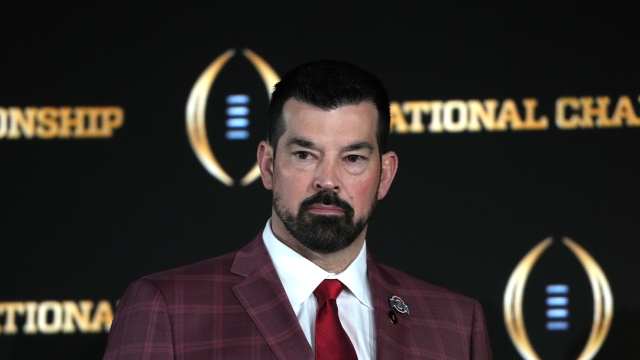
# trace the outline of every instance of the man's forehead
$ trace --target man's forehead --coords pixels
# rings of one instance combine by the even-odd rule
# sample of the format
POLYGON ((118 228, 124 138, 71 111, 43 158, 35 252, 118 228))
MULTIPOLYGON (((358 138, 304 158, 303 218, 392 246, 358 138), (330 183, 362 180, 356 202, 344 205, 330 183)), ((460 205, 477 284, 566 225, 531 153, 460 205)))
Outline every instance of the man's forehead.
POLYGON ((297 98, 291 97, 284 102, 282 109, 283 113, 287 112, 289 113, 303 111, 303 110, 310 111, 318 111, 329 112, 345 108, 352 107, 366 107, 371 111, 371 115, 373 115, 377 118, 378 114, 376 106, 373 100, 367 99, 361 101, 341 103, 337 106, 325 107, 319 106, 297 98))
POLYGON ((377 110, 372 102, 366 101, 355 104, 347 104, 331 109, 325 109, 294 99, 288 99, 283 109, 283 116, 284 134, 286 138, 297 137, 311 138, 319 136, 338 138, 347 138, 356 137, 363 141, 375 140, 376 136, 378 117, 377 110))

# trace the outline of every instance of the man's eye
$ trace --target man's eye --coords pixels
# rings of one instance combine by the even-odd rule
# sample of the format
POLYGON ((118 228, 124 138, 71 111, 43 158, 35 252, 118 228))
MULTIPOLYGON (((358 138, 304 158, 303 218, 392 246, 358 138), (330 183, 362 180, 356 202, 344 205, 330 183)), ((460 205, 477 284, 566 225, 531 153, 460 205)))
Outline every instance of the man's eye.
POLYGON ((294 155, 297 159, 304 160, 308 159, 310 157, 310 153, 306 151, 296 151, 295 153, 294 151, 294 155))
POLYGON ((360 155, 351 154, 346 156, 345 159, 348 162, 353 163, 364 160, 366 158, 360 155))

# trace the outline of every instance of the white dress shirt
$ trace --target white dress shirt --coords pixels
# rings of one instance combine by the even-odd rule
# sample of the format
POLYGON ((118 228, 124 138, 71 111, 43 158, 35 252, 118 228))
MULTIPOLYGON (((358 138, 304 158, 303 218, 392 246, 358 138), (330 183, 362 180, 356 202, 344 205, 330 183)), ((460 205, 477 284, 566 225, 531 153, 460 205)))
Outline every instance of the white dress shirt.
POLYGON ((325 279, 338 279, 346 286, 336 300, 341 323, 355 349, 358 359, 374 359, 376 354, 374 312, 367 275, 366 241, 355 260, 341 273, 335 274, 327 272, 296 252, 276 238, 271 229, 271 223, 269 219, 263 231, 263 240, 296 316, 303 331, 313 350, 315 346, 315 325, 317 309, 317 302, 313 292, 318 285, 325 279))

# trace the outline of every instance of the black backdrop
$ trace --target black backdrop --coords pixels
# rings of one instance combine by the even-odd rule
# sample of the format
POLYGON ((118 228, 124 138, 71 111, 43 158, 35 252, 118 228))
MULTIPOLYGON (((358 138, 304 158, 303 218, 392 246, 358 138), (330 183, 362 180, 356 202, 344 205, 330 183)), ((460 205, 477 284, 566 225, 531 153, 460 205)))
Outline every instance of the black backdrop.
MULTIPOLYGON (((627 95, 638 112, 638 31, 630 9, 612 2, 593 8, 583 4, 473 6, 451 2, 404 2, 380 4, 322 3, 257 4, 220 2, 203 8, 162 5, 132 8, 102 4, 46 9, 33 5, 6 8, 1 25, 0 108, 114 106, 124 110, 124 124, 108 138, 33 139, 0 137, 2 203, 0 207, 1 247, 0 330, 0 359, 99 359, 106 343, 107 332, 25 333, 25 315, 16 314, 17 333, 7 334, 7 304, 54 301, 108 300, 113 306, 129 282, 142 275, 225 253, 243 245, 260 231, 270 212, 270 196, 257 181, 248 186, 225 186, 209 174, 194 155, 185 128, 185 106, 196 79, 211 62, 228 49, 251 49, 280 73, 301 62, 321 58, 340 58, 359 64, 382 77, 394 102, 469 99, 538 99, 538 112, 550 117, 548 130, 524 131, 392 134, 390 142, 400 155, 400 171, 389 197, 378 207, 369 232, 369 246, 379 259, 424 279, 479 299, 486 311, 496 359, 518 358, 504 324, 502 299, 509 276, 522 257, 543 239, 569 237, 584 247, 601 266, 610 283, 615 305, 611 329, 596 358, 635 359, 640 353, 633 340, 640 317, 640 293, 637 288, 638 214, 640 167, 637 158, 640 128, 625 125, 617 128, 561 130, 552 125, 557 98, 608 96, 614 106, 617 99, 627 95)), ((593 302, 587 278, 578 261, 558 243, 538 263, 527 284, 525 307, 528 335, 542 358, 575 359, 582 350, 590 330, 593 302), (544 286, 555 283, 570 284, 570 331, 545 331, 544 286)), ((207 120, 212 146, 224 167, 238 178, 251 166, 267 96, 251 63, 237 55, 221 73, 209 100, 207 120), (241 92, 252 95, 252 132, 248 142, 232 142, 220 137, 224 120, 219 100, 226 94, 241 92)))

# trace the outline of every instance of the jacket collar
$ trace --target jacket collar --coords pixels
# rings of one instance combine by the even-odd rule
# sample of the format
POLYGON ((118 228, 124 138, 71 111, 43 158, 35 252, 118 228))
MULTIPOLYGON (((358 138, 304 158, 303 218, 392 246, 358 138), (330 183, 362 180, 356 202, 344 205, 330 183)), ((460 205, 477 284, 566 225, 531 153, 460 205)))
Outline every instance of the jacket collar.
POLYGON ((399 283, 398 276, 391 273, 386 267, 381 265, 369 255, 368 260, 368 275, 373 298, 376 328, 376 339, 377 359, 393 359, 414 358, 441 359, 444 353, 444 346, 439 329, 431 326, 425 326, 425 317, 433 319, 430 307, 426 306, 423 302, 414 304, 408 303, 410 314, 396 314, 397 322, 393 323, 391 319, 391 313, 392 309, 388 299, 395 295, 404 300, 416 299, 416 290, 411 288, 405 281, 399 283), (420 334, 420 338, 416 340, 416 334, 420 334))
POLYGON ((408 349, 415 348, 415 341, 411 329, 411 318, 407 316, 397 314, 398 321, 394 324, 391 320, 390 313, 391 309, 388 300, 391 296, 396 295, 403 298, 400 284, 375 262, 371 256, 368 257, 368 275, 373 299, 376 336, 377 341, 376 345, 377 359, 392 359, 403 358, 399 354, 404 354, 408 349))
POLYGON ((251 318, 271 349, 277 359, 313 359, 313 353, 298 322, 271 260, 260 235, 256 239, 237 252, 231 268, 231 272, 245 277, 242 281, 233 287, 233 291, 239 301, 251 318))

